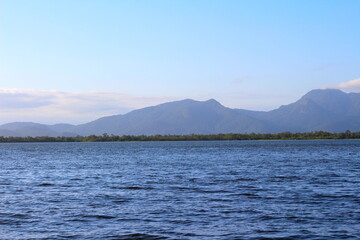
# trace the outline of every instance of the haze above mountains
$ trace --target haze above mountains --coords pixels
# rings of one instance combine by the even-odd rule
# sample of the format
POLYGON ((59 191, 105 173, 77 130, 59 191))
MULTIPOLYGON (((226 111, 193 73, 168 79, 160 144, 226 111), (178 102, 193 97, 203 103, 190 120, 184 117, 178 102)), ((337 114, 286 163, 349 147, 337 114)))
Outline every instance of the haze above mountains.
POLYGON ((228 108, 213 99, 206 101, 197 101, 189 99, 161 104, 156 106, 135 110, 126 114, 104 117, 91 122, 79 125, 63 124, 50 125, 26 122, 18 122, 5 124, 0 126, 0 136, 19 136, 23 137, 30 136, 34 137, 39 136, 73 136, 101 135, 105 133, 117 135, 131 135, 180 134, 207 134, 230 133, 275 133, 288 131, 293 132, 326 131, 331 132, 360 131, 360 93, 347 93, 334 89, 327 89, 323 90, 312 90, 295 102, 271 111, 254 111, 228 108))

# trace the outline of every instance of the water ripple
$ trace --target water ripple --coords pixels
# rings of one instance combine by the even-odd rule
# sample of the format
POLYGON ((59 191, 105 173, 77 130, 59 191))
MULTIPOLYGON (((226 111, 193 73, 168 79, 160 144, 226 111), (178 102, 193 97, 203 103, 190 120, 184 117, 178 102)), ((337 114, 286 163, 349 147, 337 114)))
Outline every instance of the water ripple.
POLYGON ((218 240, 253 239, 360 239, 360 149, 360 141, 273 141, 185 142, 111 143, 56 143, 0 144, 0 240, 87 239, 146 239, 193 240, 214 239, 218 240))

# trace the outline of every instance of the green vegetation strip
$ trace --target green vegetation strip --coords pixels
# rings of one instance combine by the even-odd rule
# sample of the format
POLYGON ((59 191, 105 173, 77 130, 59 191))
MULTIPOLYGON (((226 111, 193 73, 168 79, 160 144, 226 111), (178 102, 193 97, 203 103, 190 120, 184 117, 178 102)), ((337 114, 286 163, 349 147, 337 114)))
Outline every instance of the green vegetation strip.
POLYGON ((298 133, 285 132, 273 134, 261 133, 239 134, 232 133, 226 134, 198 135, 199 134, 185 135, 155 135, 149 136, 145 135, 135 136, 128 135, 120 136, 104 134, 100 136, 93 135, 87 136, 65 137, 45 137, 47 136, 39 137, 0 137, 0 142, 4 143, 9 142, 85 142, 115 142, 138 141, 208 141, 231 140, 299 140, 322 139, 360 139, 360 132, 352 132, 348 131, 341 133, 332 133, 321 131, 314 131, 316 132, 298 133))

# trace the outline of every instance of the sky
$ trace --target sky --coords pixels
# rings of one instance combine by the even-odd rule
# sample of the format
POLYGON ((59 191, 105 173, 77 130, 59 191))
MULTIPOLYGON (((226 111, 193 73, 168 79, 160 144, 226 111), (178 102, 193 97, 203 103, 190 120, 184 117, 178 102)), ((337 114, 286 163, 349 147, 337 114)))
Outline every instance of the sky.
POLYGON ((312 89, 325 88, 338 88, 348 92, 360 92, 360 0, 304 0, 300 1, 284 0, 171 0, 156 1, 140 0, 123 1, 106 0, 0 0, 0 124, 15 121, 33 121, 43 123, 67 122, 76 124, 90 121, 103 116, 126 113, 134 109, 187 98, 202 100, 213 98, 228 107, 255 110, 270 110, 295 101, 312 89))

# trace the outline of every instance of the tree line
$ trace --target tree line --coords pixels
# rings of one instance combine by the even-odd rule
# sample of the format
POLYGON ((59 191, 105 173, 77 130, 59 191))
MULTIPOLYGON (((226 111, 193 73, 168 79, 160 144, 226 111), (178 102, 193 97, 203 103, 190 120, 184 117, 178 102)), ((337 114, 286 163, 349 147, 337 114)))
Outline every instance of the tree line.
POLYGON ((123 135, 121 136, 104 134, 99 136, 99 135, 80 136, 68 137, 58 136, 60 137, 49 137, 45 136, 35 137, 6 137, 0 136, 0 143, 41 142, 118 142, 141 141, 210 141, 233 140, 299 140, 322 139, 360 139, 360 132, 353 132, 349 131, 338 133, 333 133, 322 131, 312 131, 314 132, 296 133, 287 132, 277 133, 256 133, 242 134, 238 133, 216 134, 202 134, 180 135, 123 135))

